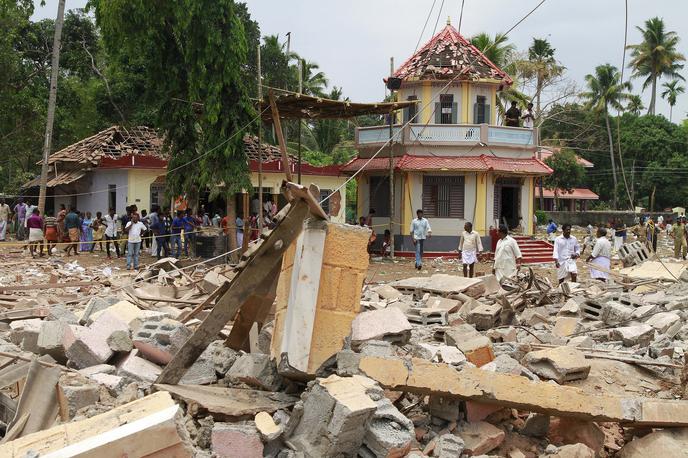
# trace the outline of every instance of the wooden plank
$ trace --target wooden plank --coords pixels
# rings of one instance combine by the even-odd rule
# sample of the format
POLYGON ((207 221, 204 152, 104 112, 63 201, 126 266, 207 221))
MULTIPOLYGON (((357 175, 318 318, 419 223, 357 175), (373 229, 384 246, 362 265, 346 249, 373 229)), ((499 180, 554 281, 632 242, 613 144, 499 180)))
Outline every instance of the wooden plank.
POLYGON ((204 415, 209 412, 217 421, 252 419, 258 413, 262 411, 273 413, 278 410, 289 408, 295 404, 300 398, 280 392, 269 392, 256 390, 227 388, 218 386, 184 385, 172 385, 156 384, 153 388, 170 392, 175 398, 183 400, 187 405, 193 405, 193 414, 198 415, 204 415))
POLYGON ((327 230, 327 223, 323 220, 309 219, 303 232, 297 240, 296 250, 290 283, 290 287, 283 333, 291 338, 283 339, 279 354, 286 353, 291 367, 303 373, 307 372, 320 283, 325 241, 327 230))
POLYGON ((38 284, 26 285, 4 286, 0 286, 0 292, 13 291, 28 291, 45 289, 78 287, 93 286, 102 286, 101 282, 89 281, 81 281, 79 282, 55 283, 38 284))
POLYGON ((46 307, 34 307, 36 308, 22 309, 18 309, 0 313, 0 321, 10 321, 27 319, 34 318, 42 318, 47 317, 49 313, 49 309, 46 307))
POLYGON ((232 349, 239 350, 250 351, 249 338, 252 327, 254 323, 258 323, 263 324, 276 297, 276 291, 281 265, 281 263, 276 263, 272 270, 256 288, 241 307, 234 322, 229 336, 225 344, 232 349))
POLYGON ((304 220, 309 211, 308 205, 302 200, 296 200, 292 204, 285 217, 257 249, 255 254, 248 260, 244 268, 234 278, 225 294, 221 297, 205 319, 163 370, 156 383, 165 384, 175 384, 179 382, 188 369, 192 365, 228 322, 233 319, 241 306, 252 293, 255 288, 273 269, 275 265, 281 262, 283 254, 302 231, 304 220))
POLYGON ((87 419, 62 424, 55 427, 19 438, 0 446, 0 456, 17 458, 26 456, 30 450, 44 458, 73 457, 93 457, 110 458, 127 456, 132 457, 142 457, 155 454, 163 450, 174 450, 176 454, 158 455, 184 458, 193 456, 189 447, 185 447, 185 453, 181 453, 177 445, 184 442, 178 433, 182 421, 180 408, 166 391, 153 394, 87 419))
MULTIPOLYGON (((274 129, 276 133, 282 157, 283 167, 285 172, 286 180, 291 182, 292 180, 291 168, 289 162, 287 148, 282 129, 277 105, 276 105, 274 93, 271 89, 269 92, 269 98, 274 129)), ((259 145, 259 149, 263 146, 259 145)))
POLYGON ((7 426, 11 428, 19 422, 24 414, 30 414, 23 429, 17 433, 17 438, 22 436, 46 429, 52 426, 58 413, 58 405, 56 393, 56 388, 61 372, 58 367, 46 367, 40 364, 35 358, 30 364, 26 382, 19 400, 15 419, 7 426))
POLYGON ((230 283, 225 282, 218 288, 207 297, 204 301, 199 304, 192 310, 181 315, 177 320, 183 323, 186 323, 190 320, 195 317, 203 310, 207 307, 219 296, 225 293, 228 288, 230 283))

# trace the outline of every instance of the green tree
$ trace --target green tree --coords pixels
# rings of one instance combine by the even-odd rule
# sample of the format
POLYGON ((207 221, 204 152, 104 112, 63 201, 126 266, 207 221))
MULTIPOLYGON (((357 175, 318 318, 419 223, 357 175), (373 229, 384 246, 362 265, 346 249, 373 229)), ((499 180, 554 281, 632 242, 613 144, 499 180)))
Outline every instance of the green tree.
POLYGON ((636 116, 639 116, 642 110, 645 108, 643 104, 642 99, 639 95, 631 94, 628 98, 628 102, 626 106, 626 110, 627 112, 636 116))
POLYGON ((662 86, 664 90, 661 94, 662 98, 665 98, 668 102, 670 106, 670 115, 669 120, 672 122, 673 108, 676 103, 678 95, 685 93, 685 87, 681 85, 678 80, 673 80, 669 82, 665 82, 662 86))
POLYGON ((157 124, 164 132, 166 148, 171 154, 167 179, 168 190, 177 195, 186 192, 193 198, 202 190, 209 189, 211 198, 221 194, 230 197, 241 190, 250 187, 241 131, 248 125, 254 113, 248 97, 248 86, 253 79, 244 71, 248 53, 244 29, 236 4, 231 0, 186 0, 174 2, 131 2, 124 0, 93 0, 97 22, 102 31, 104 42, 110 54, 142 55, 146 82, 145 98, 159 100, 157 124))
POLYGON ((290 59, 293 55, 289 57, 286 52, 286 42, 281 42, 278 35, 268 35, 263 38, 263 42, 261 46, 261 72, 263 80, 263 85, 281 89, 296 90, 298 74, 295 66, 290 65, 290 59))
POLYGON ((648 108, 648 114, 655 114, 657 87, 658 78, 667 77, 684 80, 679 71, 684 67, 680 62, 686 61, 685 56, 677 50, 680 39, 674 31, 666 31, 664 21, 658 17, 654 17, 645 22, 645 28, 637 27, 644 39, 641 43, 627 46, 632 51, 629 66, 634 70, 633 77, 644 77, 643 88, 651 87, 651 99, 648 108))
MULTIPOLYGON (((308 95, 319 96, 325 96, 325 92, 324 92, 328 85, 328 79, 322 71, 318 71, 319 67, 316 63, 302 59, 302 77, 303 93, 308 95)), ((340 96, 341 94, 341 90, 339 90, 340 96)))
POLYGON ((574 152, 563 148, 561 151, 552 155, 544 161, 554 172, 544 179, 544 183, 545 187, 554 191, 556 205, 559 209, 559 192, 572 192, 573 189, 581 185, 585 176, 584 167, 580 165, 574 152))
POLYGON ((618 111, 623 109, 622 103, 626 101, 629 95, 626 91, 630 91, 631 87, 630 83, 626 82, 621 83, 619 70, 610 64, 603 64, 595 68, 595 74, 588 74, 585 78, 587 87, 587 91, 580 95, 587 101, 585 107, 604 118, 608 136, 610 160, 611 164, 614 187, 613 192, 613 208, 616 209, 618 204, 618 182, 616 172, 612 132, 609 117, 609 107, 618 111))

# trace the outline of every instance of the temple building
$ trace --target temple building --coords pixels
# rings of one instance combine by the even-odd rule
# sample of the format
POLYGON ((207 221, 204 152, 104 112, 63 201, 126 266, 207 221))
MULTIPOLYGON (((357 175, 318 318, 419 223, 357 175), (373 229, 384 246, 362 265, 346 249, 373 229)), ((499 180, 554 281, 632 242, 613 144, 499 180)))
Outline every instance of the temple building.
MULTIPOLYGON (((514 83, 511 78, 461 35, 450 23, 393 72, 392 77, 401 80, 396 96, 398 101, 417 100, 416 105, 402 110, 392 126, 394 182, 394 221, 395 249, 402 252, 414 251, 408 231, 417 209, 422 209, 432 225, 433 235, 425 244, 426 251, 446 252, 457 249, 458 237, 466 221, 471 221, 475 229, 485 236, 491 228, 505 222, 512 228, 520 225, 525 234, 532 234, 536 178, 550 174, 552 170, 536 157, 538 134, 537 128, 507 127, 497 125, 497 94, 514 83)), ((375 209, 374 226, 389 224, 390 210, 389 162, 390 148, 384 145, 390 135, 389 125, 357 128, 356 136, 357 157, 342 168, 344 173, 353 174, 375 156, 358 176, 357 215, 367 215, 370 209, 375 209)))

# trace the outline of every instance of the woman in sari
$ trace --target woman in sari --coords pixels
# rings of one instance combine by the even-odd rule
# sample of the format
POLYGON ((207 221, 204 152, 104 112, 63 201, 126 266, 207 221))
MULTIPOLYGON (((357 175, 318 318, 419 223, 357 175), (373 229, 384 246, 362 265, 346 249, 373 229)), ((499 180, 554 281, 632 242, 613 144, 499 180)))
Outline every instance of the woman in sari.
POLYGON ((92 225, 93 221, 91 212, 86 212, 85 216, 81 222, 81 251, 90 251, 93 244, 93 230, 92 225))

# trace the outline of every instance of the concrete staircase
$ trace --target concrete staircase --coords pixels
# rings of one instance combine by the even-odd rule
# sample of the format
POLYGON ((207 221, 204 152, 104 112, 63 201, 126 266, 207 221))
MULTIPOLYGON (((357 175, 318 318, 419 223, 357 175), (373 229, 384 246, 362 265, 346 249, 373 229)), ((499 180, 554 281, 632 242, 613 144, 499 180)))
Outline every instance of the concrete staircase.
POLYGON ((517 242, 523 256, 523 263, 526 264, 553 262, 552 256, 553 246, 551 243, 543 240, 536 240, 526 236, 514 236, 514 238, 517 242))

